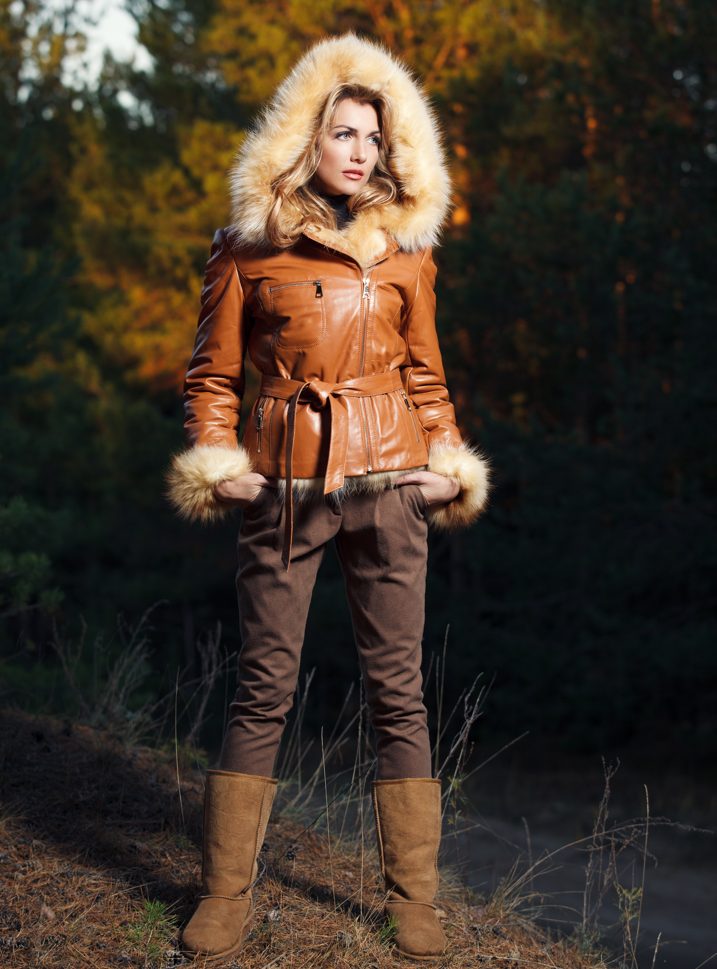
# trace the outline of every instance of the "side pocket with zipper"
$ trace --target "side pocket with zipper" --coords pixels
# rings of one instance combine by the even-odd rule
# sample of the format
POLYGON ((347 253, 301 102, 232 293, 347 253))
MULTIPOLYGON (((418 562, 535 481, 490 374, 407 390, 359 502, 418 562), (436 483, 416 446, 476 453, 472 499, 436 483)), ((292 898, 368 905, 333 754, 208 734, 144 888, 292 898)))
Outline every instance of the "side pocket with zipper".
POLYGON ((421 442, 422 436, 422 426, 417 414, 415 406, 414 406, 406 389, 408 386, 413 367, 409 367, 406 375, 405 386, 401 390, 407 408, 411 416, 411 421, 413 425, 417 441, 421 442))
POLYGON ((415 413, 412 407, 408 396, 402 388, 401 392, 405 405, 411 416, 409 418, 413 426, 416 439, 416 442, 420 440, 419 432, 416 423, 415 413))
POLYGON ((259 399, 255 415, 255 424, 257 448, 257 452, 261 452, 262 448, 262 443, 264 419, 264 409, 267 398, 262 395, 259 399))

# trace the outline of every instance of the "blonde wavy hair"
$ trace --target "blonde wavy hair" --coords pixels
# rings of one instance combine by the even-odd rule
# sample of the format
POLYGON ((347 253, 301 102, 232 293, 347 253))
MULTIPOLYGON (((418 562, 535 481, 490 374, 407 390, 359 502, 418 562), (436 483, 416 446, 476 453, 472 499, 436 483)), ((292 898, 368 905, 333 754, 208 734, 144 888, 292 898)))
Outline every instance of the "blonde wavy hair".
POLYGON ((401 185, 392 168, 391 159, 392 127, 391 106, 385 96, 363 85, 342 83, 335 86, 329 94, 322 109, 315 118, 308 147, 293 168, 278 175, 270 184, 273 199, 267 222, 267 235, 272 245, 278 248, 287 248, 293 245, 310 222, 331 229, 338 228, 334 208, 315 190, 311 183, 320 163, 322 150, 321 143, 322 136, 328 133, 340 102, 349 99, 371 104, 376 110, 381 134, 377 161, 368 182, 352 196, 348 198, 348 210, 352 215, 362 210, 391 202, 402 195, 401 185), (281 218, 282 208, 288 204, 298 214, 290 226, 281 218))

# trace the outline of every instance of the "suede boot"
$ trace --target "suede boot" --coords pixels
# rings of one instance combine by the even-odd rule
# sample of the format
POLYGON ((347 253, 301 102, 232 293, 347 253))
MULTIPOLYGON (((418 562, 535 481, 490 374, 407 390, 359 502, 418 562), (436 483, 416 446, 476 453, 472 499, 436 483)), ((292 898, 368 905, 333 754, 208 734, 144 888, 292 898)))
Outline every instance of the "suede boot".
POLYGON ((439 880, 437 861, 441 835, 441 780, 432 778, 408 778, 393 780, 376 780, 372 784, 373 802, 381 867, 388 895, 385 904, 385 914, 393 916, 397 925, 396 943, 399 954, 418 960, 435 958, 443 954, 446 946, 446 937, 437 915, 434 902, 439 880))
POLYGON ((234 955, 241 947, 252 925, 254 910, 252 887, 257 876, 259 852, 263 842, 278 780, 262 776, 215 769, 209 769, 206 776, 203 823, 202 887, 197 908, 182 932, 181 939, 183 950, 193 956, 202 955, 209 962, 234 955))

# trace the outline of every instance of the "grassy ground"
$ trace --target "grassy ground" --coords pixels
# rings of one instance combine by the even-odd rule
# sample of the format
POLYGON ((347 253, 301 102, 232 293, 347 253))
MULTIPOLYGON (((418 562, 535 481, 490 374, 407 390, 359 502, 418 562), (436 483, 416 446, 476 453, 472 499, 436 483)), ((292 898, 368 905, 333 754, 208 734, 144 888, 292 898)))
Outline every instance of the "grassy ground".
MULTIPOLYGON (((167 967, 189 964, 177 951, 178 931, 191 914, 201 872, 201 819, 203 771, 188 753, 139 746, 95 727, 12 710, 0 714, 0 965, 11 967, 167 967)), ((249 969, 330 967, 336 969, 420 965, 395 956, 390 931, 382 917, 382 892, 370 805, 365 794, 346 802, 335 800, 331 811, 317 810, 317 801, 286 777, 281 782, 261 859, 265 870, 256 890, 258 920, 240 956, 224 964, 249 969)), ((450 945, 444 958, 431 964, 439 968, 495 965, 501 969, 591 967, 606 965, 596 946, 549 938, 521 913, 514 894, 502 892, 483 899, 466 890, 450 869, 442 865, 439 905, 450 945)))

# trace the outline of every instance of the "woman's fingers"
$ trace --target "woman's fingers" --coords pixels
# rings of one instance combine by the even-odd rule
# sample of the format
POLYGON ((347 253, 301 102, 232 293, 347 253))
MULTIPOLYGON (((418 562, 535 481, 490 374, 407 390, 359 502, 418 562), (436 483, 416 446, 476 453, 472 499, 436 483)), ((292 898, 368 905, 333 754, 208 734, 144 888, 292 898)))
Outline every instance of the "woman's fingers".
POLYGON ((418 484, 421 489, 428 504, 439 503, 446 503, 454 499, 460 491, 460 486, 457 479, 426 470, 414 472, 396 478, 394 484, 400 486, 407 484, 418 484))
POLYGON ((213 487, 217 497, 225 501, 236 501, 245 503, 258 496, 260 488, 273 486, 264 475, 257 472, 248 472, 234 478, 223 480, 213 487))

